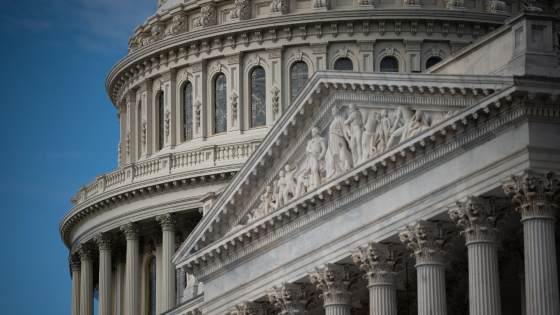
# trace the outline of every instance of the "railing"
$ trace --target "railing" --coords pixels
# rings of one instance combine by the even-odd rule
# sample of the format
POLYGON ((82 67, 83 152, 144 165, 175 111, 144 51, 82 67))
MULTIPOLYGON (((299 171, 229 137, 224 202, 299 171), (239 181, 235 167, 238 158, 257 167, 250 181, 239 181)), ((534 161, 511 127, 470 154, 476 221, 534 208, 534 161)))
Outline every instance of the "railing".
POLYGON ((87 185, 80 188, 78 194, 70 200, 76 206, 94 196, 125 184, 129 184, 139 180, 149 179, 153 176, 161 175, 165 172, 170 173, 187 171, 191 168, 210 167, 215 166, 220 163, 248 158, 254 151, 260 142, 260 140, 247 142, 230 144, 224 145, 211 145, 199 149, 172 153, 158 156, 158 157, 144 161, 129 164, 111 172, 99 176, 87 185))

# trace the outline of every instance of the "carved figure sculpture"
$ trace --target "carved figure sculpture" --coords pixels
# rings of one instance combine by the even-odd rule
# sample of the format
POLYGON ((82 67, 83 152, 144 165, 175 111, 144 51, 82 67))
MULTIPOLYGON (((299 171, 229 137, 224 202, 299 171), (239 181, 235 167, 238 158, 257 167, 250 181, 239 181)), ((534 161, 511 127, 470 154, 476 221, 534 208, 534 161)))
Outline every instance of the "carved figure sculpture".
POLYGON ((345 122, 346 130, 346 134, 349 144, 352 155, 353 161, 353 166, 361 162, 363 156, 362 151, 362 145, 363 121, 363 117, 358 107, 355 103, 349 103, 349 115, 345 122))
POLYGON ((286 174, 284 171, 280 171, 279 174, 279 179, 277 182, 278 187, 279 187, 277 204, 279 207, 284 205, 284 204, 288 201, 284 199, 285 192, 287 184, 286 178, 286 174))
POLYGON ((443 112, 442 112, 434 119, 431 125, 432 126, 434 126, 439 123, 443 121, 452 116, 458 112, 458 110, 455 111, 443 112))
POLYGON ((279 199, 278 205, 281 206, 287 203, 291 200, 296 196, 296 190, 297 184, 295 178, 295 174, 298 170, 298 166, 296 165, 293 167, 289 165, 285 165, 285 171, 280 171, 280 177, 284 181, 279 180, 279 185, 281 182, 283 186, 280 187, 280 191, 278 197, 278 201, 279 199))
POLYGON ((410 106, 404 105, 400 105, 397 109, 394 114, 395 119, 392 127, 390 130, 390 137, 388 141, 386 149, 390 149, 396 145, 401 141, 403 134, 405 134, 408 124, 407 124, 414 115, 414 111, 412 110, 410 106))
POLYGON ((302 195, 306 192, 315 188, 321 185, 325 176, 325 157, 328 150, 326 140, 320 136, 320 130, 315 126, 312 130, 312 139, 308 141, 306 151, 308 158, 306 162, 306 165, 300 174, 297 181, 295 195, 296 198, 302 195))
POLYGON ((362 160, 365 160, 375 155, 372 151, 372 149, 375 150, 374 143, 374 135, 376 138, 376 131, 379 120, 376 118, 380 115, 376 112, 371 112, 368 116, 364 125, 364 130, 362 136, 362 160))
POLYGON ((401 139, 403 141, 412 137, 422 132, 430 127, 424 114, 422 110, 418 109, 412 118, 407 122, 405 126, 406 128, 404 133, 401 139))
POLYGON ((338 107, 334 106, 332 112, 334 118, 330 126, 328 147, 325 158, 327 176, 327 180, 335 177, 349 170, 353 167, 353 163, 352 156, 348 149, 348 144, 345 135, 344 126, 345 120, 339 111, 338 107))
POLYGON ((268 185, 265 192, 261 196, 261 203, 258 208, 252 210, 248 217, 249 221, 254 220, 263 216, 277 209, 277 196, 274 192, 274 188, 268 185))

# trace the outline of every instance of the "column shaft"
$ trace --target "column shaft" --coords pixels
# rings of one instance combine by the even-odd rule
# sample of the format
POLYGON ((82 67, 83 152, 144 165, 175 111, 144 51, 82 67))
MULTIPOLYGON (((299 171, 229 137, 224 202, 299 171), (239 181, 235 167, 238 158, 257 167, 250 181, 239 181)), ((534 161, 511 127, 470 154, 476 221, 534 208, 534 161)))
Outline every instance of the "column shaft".
POLYGON ((447 313, 446 293, 445 280, 445 269, 444 265, 436 264, 424 264, 422 265, 417 265, 418 293, 418 315, 446 315, 447 313))
POLYGON ((101 249, 100 252, 99 279, 99 307, 98 311, 99 315, 111 315, 111 296, 112 298, 111 277, 112 272, 111 263, 111 249, 101 249))
POLYGON ((501 315, 500 291, 498 267, 497 244, 493 242, 478 242, 476 243, 467 243, 468 251, 469 275, 469 306, 471 315, 501 315))
POLYGON ((560 308, 555 241, 555 234, 554 229, 555 221, 551 219, 528 219, 523 221, 524 229, 525 269, 526 293, 527 315, 555 315, 560 314, 560 308))
POLYGON ((351 306, 346 304, 330 304, 324 306, 325 310, 325 315, 351 315, 351 306))
POLYGON ((81 273, 80 269, 73 269, 72 272, 72 296, 71 315, 79 315, 80 313, 80 279, 81 273))
POLYGON ((91 259, 81 260, 80 293, 80 315, 93 315, 93 260, 91 259))
POLYGON ((394 285, 369 285, 370 305, 370 315, 397 315, 397 309, 396 290, 394 285))
POLYGON ((139 239, 127 239, 126 268, 126 275, 125 306, 125 315, 135 315, 139 314, 140 310, 139 306, 139 285, 138 281, 139 269, 139 239))
POLYGON ((170 230, 164 229, 163 232, 162 259, 162 266, 163 264, 162 273, 163 273, 162 277, 163 281, 162 285, 163 293, 162 297, 163 307, 162 312, 166 311, 174 307, 176 302, 175 289, 175 267, 171 260, 174 253, 175 245, 175 235, 174 230, 170 230))

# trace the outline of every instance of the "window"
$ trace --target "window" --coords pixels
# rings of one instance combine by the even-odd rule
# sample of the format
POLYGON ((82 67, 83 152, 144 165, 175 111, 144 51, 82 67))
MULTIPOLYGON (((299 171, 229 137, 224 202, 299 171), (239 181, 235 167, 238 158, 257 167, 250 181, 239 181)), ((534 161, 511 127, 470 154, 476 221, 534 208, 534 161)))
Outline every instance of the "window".
POLYGON ((193 139, 193 89, 192 85, 189 81, 184 87, 183 92, 183 117, 184 139, 186 141, 193 139))
POLYGON ((308 80, 308 65, 304 62, 297 62, 292 66, 291 75, 291 100, 293 100, 299 93, 308 80))
POLYGON ((136 114, 137 114, 137 140, 137 150, 138 154, 137 159, 139 159, 142 155, 143 144, 142 143, 142 107, 141 100, 138 104, 137 110, 136 114))
POLYGON ((266 85, 265 70, 261 67, 257 67, 252 71, 251 80, 251 127, 257 127, 266 125, 266 85))
POLYGON ((215 81, 215 134, 227 132, 227 85, 226 78, 224 74, 219 74, 215 81))
POLYGON ((159 95, 158 108, 158 137, 159 141, 158 142, 159 150, 163 149, 164 143, 164 94, 162 91, 159 95))
POLYGON ((430 57, 426 62, 426 69, 430 68, 431 67, 441 61, 441 59, 436 57, 430 57))
POLYGON ((342 59, 338 59, 335 64, 335 70, 353 70, 353 65, 351 60, 347 58, 340 58, 342 59))
POLYGON ((156 257, 152 257, 149 263, 148 268, 148 315, 156 315, 156 257))
POLYGON ((380 71, 383 72, 399 72, 399 65, 397 60, 393 57, 385 57, 385 58, 381 60, 380 67, 380 71))

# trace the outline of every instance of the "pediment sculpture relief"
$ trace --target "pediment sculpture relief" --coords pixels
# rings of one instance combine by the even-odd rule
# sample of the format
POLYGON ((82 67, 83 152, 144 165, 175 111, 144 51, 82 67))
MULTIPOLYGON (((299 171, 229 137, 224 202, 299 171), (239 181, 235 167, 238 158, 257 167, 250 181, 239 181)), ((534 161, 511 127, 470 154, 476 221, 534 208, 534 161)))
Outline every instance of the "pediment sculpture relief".
POLYGON ((323 137, 320 130, 316 127, 312 128, 312 138, 307 142, 305 154, 300 164, 286 165, 278 174, 278 179, 274 181, 272 186, 267 186, 264 193, 260 196, 261 201, 260 205, 248 214, 248 224, 265 215, 272 212, 293 200, 318 187, 324 183, 350 170, 356 166, 386 151, 436 125, 454 115, 458 111, 430 112, 430 116, 422 109, 414 109, 408 105, 402 105, 397 107, 378 110, 366 109, 367 116, 363 115, 357 104, 351 103, 348 107, 348 112, 345 116, 337 105, 332 108, 332 120, 328 128, 328 137, 323 137))

